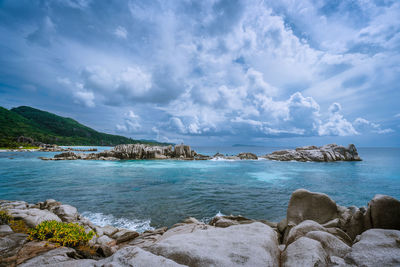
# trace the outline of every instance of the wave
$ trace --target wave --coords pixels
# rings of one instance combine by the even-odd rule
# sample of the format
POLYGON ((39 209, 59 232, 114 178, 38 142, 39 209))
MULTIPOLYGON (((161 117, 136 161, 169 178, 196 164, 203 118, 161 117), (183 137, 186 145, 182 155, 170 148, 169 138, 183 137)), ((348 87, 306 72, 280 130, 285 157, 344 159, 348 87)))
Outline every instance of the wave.
POLYGON ((90 212, 86 211, 88 212, 83 212, 81 215, 89 220, 96 225, 100 226, 104 227, 102 226, 110 225, 118 228, 122 228, 132 230, 141 233, 147 230, 154 230, 154 228, 150 226, 151 222, 151 220, 150 219, 144 220, 133 219, 121 218, 115 218, 112 214, 106 215, 102 213, 96 213, 90 212))
POLYGON ((215 215, 211 217, 202 217, 204 218, 200 219, 200 222, 202 222, 206 224, 208 224, 214 217, 218 217, 225 216, 224 214, 219 211, 217 211, 219 212, 215 215))
POLYGON ((210 161, 239 161, 241 160, 232 159, 228 159, 220 157, 218 157, 210 159, 210 161))
POLYGON ((211 158, 210 161, 263 161, 268 159, 259 157, 258 158, 257 160, 253 159, 247 159, 243 160, 239 159, 228 159, 220 157, 215 157, 217 158, 211 158))

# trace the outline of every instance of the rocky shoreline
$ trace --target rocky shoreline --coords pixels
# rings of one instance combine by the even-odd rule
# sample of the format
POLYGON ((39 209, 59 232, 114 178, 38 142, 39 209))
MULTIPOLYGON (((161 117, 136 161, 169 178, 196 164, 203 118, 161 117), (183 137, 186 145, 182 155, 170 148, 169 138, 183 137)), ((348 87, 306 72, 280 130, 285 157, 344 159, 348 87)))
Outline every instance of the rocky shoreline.
POLYGON ((70 151, 87 152, 93 152, 97 151, 97 148, 80 149, 68 147, 61 147, 55 144, 47 144, 40 142, 34 141, 32 138, 23 136, 19 136, 15 141, 26 146, 31 147, 36 147, 34 148, 24 148, 24 146, 21 146, 18 148, 1 149, 0 152, 31 152, 35 151, 48 152, 66 152, 70 151))
POLYGON ((73 151, 80 152, 93 152, 97 151, 97 148, 80 149, 76 148, 68 147, 66 148, 55 145, 47 145, 37 148, 28 148, 8 149, 0 149, 0 152, 33 152, 37 151, 44 152, 69 152, 73 151))
POLYGON ((321 162, 344 161, 361 161, 356 148, 352 143, 347 147, 331 144, 319 147, 314 146, 302 147, 291 150, 276 151, 270 154, 259 156, 252 153, 246 152, 231 156, 221 154, 217 153, 213 156, 202 155, 192 150, 190 146, 182 144, 173 146, 153 146, 141 144, 125 144, 114 147, 113 149, 97 153, 74 153, 70 151, 56 155, 52 158, 44 157, 39 158, 43 160, 130 160, 167 159, 190 160, 252 160, 265 159, 281 161, 308 161, 321 162))
POLYGON ((219 216, 212 218, 209 223, 203 223, 193 218, 189 218, 169 228, 165 227, 140 233, 126 229, 120 229, 110 226, 99 227, 80 215, 75 207, 52 200, 31 204, 21 201, 0 201, 0 210, 6 210, 16 220, 20 220, 28 227, 34 227, 44 221, 51 220, 68 223, 73 222, 81 225, 88 231, 94 230, 97 234, 89 241, 89 245, 95 253, 89 254, 81 250, 68 247, 58 247, 49 242, 27 241, 27 234, 14 232, 7 224, 0 225, 0 266, 156 266, 400 266, 400 201, 388 196, 378 194, 369 202, 367 207, 347 207, 339 206, 325 194, 310 192, 302 188, 292 193, 288 206, 286 218, 278 223, 250 219, 240 216, 219 216))

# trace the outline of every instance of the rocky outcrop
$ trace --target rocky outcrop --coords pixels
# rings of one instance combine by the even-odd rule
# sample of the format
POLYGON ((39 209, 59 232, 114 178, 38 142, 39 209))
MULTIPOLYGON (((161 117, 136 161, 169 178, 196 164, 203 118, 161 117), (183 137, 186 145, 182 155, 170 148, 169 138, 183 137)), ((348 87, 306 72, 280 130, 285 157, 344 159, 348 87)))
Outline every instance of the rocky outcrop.
POLYGON ((74 153, 71 148, 59 150, 65 152, 55 155, 53 158, 39 157, 43 160, 116 160, 171 159, 196 160, 257 160, 260 158, 282 161, 312 161, 321 162, 344 161, 361 161, 355 146, 351 143, 347 148, 334 144, 327 145, 320 147, 312 146, 295 148, 295 150, 284 150, 278 151, 259 157, 255 154, 247 152, 243 152, 236 155, 229 156, 218 153, 211 157, 206 155, 202 155, 195 152, 187 145, 182 144, 173 146, 156 146, 141 144, 125 144, 117 146, 110 150, 97 153, 74 153))
POLYGON ((317 222, 323 224, 338 218, 338 211, 336 203, 325 194, 319 193, 315 193, 302 189, 298 189, 292 193, 289 203, 287 211, 287 221, 288 225, 295 225, 305 220, 312 220, 317 222))
POLYGON ((343 146, 339 146, 335 144, 330 144, 319 147, 313 146, 300 147, 293 150, 286 150, 276 151, 263 157, 271 160, 286 161, 300 161, 304 162, 309 161, 321 162, 344 161, 360 161, 361 159, 358 154, 356 147, 351 143, 347 148, 343 146))
POLYGON ((287 267, 311 267, 309 266, 318 267, 324 267, 328 265, 328 257, 320 242, 306 237, 302 237, 297 240, 289 245, 282 253, 282 266, 287 267))
POLYGON ((87 154, 81 153, 76 153, 69 151, 56 155, 52 158, 41 157, 42 160, 127 160, 160 159, 174 159, 193 160, 197 159, 201 160, 210 158, 208 156, 198 155, 195 151, 191 150, 190 146, 181 144, 174 147, 170 146, 156 146, 141 144, 125 144, 115 146, 113 149, 97 153, 91 153, 87 154))
POLYGON ((374 228, 399 229, 400 225, 398 214, 400 210, 399 201, 388 196, 378 195, 371 200, 367 209, 363 207, 359 208, 353 206, 349 207, 343 207, 338 205, 325 194, 310 192, 301 188, 293 193, 289 203, 286 220, 278 224, 278 231, 283 236, 282 241, 285 247, 282 254, 282 266, 396 266, 400 264, 399 256, 400 250, 399 240, 400 231, 379 229, 374 228))
MULTIPOLYGON (((95 225, 85 218, 80 215, 75 207, 50 199, 36 204, 31 204, 21 201, 0 201, 0 210, 7 210, 7 213, 12 216, 14 220, 20 220, 28 227, 34 227, 44 221, 56 221, 69 223, 70 222, 77 223, 84 226, 85 230, 89 231, 93 230, 96 234, 89 243, 97 254, 90 257, 98 259, 104 257, 110 256, 120 248, 139 236, 139 233, 126 229, 120 229, 110 226, 100 227, 95 225)), ((28 242, 26 233, 16 233, 7 225, 0 225, 0 267, 7 266, 13 266, 24 263, 24 266, 63 266, 64 262, 68 262, 67 266, 88 266, 87 263, 94 262, 93 260, 75 261, 85 256, 85 251, 81 251, 70 248, 66 251, 62 250, 60 253, 54 250, 57 246, 47 242, 40 242, 32 241, 28 242), (72 263, 78 265, 71 265, 72 263), (80 265, 82 263, 86 265, 80 265)))
POLYGON ((216 216, 207 224, 190 217, 168 229, 165 227, 141 233, 126 229, 119 229, 112 226, 98 227, 78 214, 75 207, 50 199, 33 205, 22 201, 0 201, 0 209, 7 209, 11 215, 27 223, 46 220, 50 220, 55 216, 61 221, 78 223, 97 233, 89 243, 95 251, 96 255, 85 254, 77 248, 56 247, 53 243, 28 241, 26 234, 16 233, 7 225, 0 225, 0 266, 78 266, 82 267, 121 266, 297 266, 400 266, 400 234, 398 216, 399 209, 398 200, 387 196, 377 195, 370 201, 368 208, 346 207, 339 206, 325 194, 300 189, 293 192, 288 206, 287 217, 278 224, 262 220, 249 219, 239 215, 216 216), (44 218, 36 218, 42 214, 44 218))
POLYGON ((361 234, 356 240, 349 253, 344 258, 345 262, 357 266, 364 266, 368 267, 379 266, 400 266, 400 231, 379 229, 371 229, 361 234))
POLYGON ((261 223, 256 222, 251 224, 237 225, 225 228, 217 228, 209 226, 205 229, 195 229, 189 233, 174 234, 156 243, 147 250, 157 255, 161 255, 183 265, 194 266, 279 266, 279 254, 277 234, 273 229, 266 225, 261 223))
POLYGON ((61 220, 58 216, 51 212, 47 210, 42 210, 35 208, 31 208, 27 209, 8 209, 9 214, 16 219, 20 219, 24 221, 26 225, 30 227, 34 227, 44 221, 49 221, 53 220, 56 221, 61 222, 61 220))
POLYGON ((182 267, 187 265, 182 265, 175 262, 174 261, 164 257, 155 255, 155 254, 148 252, 138 247, 132 246, 121 249, 112 256, 106 259, 97 262, 94 266, 126 266, 145 267, 154 266, 177 267, 182 267))
POLYGON ((257 155, 253 154, 255 153, 250 153, 249 152, 245 153, 240 153, 236 156, 242 160, 245 159, 257 160, 258 159, 257 155))
POLYGON ((224 155, 220 153, 216 153, 211 159, 218 160, 222 160, 220 159, 227 160, 257 160, 258 158, 258 156, 253 153, 245 152, 243 152, 236 155, 228 156, 229 155, 224 155))
POLYGON ((393 229, 400 230, 400 202, 396 199, 389 196, 381 195, 376 195, 369 203, 367 212, 367 216, 370 216, 371 222, 371 228, 393 229))

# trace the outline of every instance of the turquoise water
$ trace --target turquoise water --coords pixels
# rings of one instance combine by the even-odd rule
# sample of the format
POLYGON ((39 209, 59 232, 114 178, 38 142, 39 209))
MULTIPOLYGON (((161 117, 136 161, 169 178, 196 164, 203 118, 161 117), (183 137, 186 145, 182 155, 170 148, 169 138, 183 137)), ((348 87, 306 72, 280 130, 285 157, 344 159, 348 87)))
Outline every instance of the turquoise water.
MULTIPOLYGON (((24 200, 33 203, 51 198, 77 207, 79 211, 98 224, 110 224, 142 231, 153 227, 170 226, 189 216, 205 220, 220 212, 224 214, 239 214, 251 218, 278 221, 285 217, 290 194, 298 188, 327 193, 341 205, 351 205, 364 206, 376 194, 387 194, 400 199, 400 148, 359 148, 359 154, 365 160, 360 162, 311 163, 293 162, 280 162, 264 160, 252 161, 176 161, 172 160, 132 161, 40 161, 37 156, 51 156, 56 153, 36 152, 0 152, 0 199, 24 200)), ((230 147, 226 148, 198 147, 196 151, 206 154, 222 153, 233 154, 246 151, 261 155, 278 149, 258 147, 230 147)))

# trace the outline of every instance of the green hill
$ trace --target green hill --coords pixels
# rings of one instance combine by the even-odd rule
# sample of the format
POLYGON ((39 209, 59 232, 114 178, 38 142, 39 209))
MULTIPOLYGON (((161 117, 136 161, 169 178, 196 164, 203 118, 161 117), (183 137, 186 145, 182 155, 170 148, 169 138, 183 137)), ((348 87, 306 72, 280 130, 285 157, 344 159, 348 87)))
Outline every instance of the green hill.
POLYGON ((160 144, 154 141, 140 140, 135 140, 127 137, 102 133, 83 125, 72 119, 59 116, 48 112, 25 106, 21 106, 10 110, 0 107, 0 147, 15 147, 21 145, 15 142, 19 136, 31 137, 36 141, 49 144, 66 145, 96 145, 113 146, 119 144, 137 143, 156 144, 160 144))

